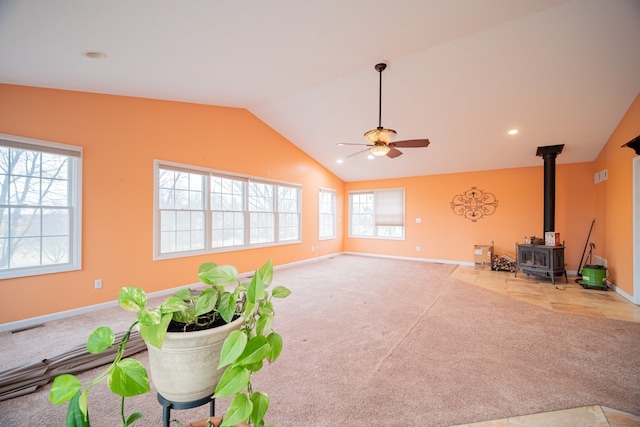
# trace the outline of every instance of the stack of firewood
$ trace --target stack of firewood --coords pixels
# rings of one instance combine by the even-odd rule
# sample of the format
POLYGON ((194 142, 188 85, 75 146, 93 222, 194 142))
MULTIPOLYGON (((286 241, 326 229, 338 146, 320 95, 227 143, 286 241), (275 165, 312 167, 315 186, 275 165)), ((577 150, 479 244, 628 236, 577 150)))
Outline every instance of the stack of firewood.
POLYGON ((515 272, 516 268, 516 258, 511 254, 507 253, 503 255, 493 255, 493 269, 497 271, 504 271, 515 272))

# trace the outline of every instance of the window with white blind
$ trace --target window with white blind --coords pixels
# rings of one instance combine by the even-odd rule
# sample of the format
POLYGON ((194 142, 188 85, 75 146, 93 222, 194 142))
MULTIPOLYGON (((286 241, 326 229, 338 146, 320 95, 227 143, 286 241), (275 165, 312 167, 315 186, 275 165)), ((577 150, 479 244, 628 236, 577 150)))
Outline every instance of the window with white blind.
POLYGON ((319 194, 319 240, 336 238, 336 190, 320 189, 319 194))
POLYGON ((405 233, 404 219, 405 215, 405 189, 386 189, 384 190, 359 191, 349 192, 349 237, 364 237, 388 239, 404 239, 405 233))
POLYGON ((81 170, 82 148, 78 147, 10 135, 0 134, 0 279, 77 270, 81 268, 81 170))
POLYGON ((156 161, 156 184, 155 257, 159 259, 230 250, 244 249, 257 246, 299 242, 301 234, 301 186, 277 182, 165 162, 156 161))

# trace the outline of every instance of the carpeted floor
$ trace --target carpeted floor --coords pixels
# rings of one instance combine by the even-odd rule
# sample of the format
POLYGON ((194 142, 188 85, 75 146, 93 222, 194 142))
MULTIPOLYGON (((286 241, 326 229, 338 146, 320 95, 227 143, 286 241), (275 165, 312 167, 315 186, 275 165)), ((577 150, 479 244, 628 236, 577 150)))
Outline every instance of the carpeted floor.
MULTIPOLYGON (((275 281, 292 289, 293 293, 287 300, 276 301, 276 329, 286 339, 282 358, 255 377, 255 388, 269 392, 273 404, 267 419, 280 427, 341 425, 360 426, 446 426, 596 404, 640 415, 640 324, 554 312, 464 283, 448 276, 457 266, 345 255, 275 270, 275 281)), ((1 368, 48 356, 85 340, 87 334, 105 318, 124 326, 127 314, 116 308, 75 319, 86 331, 55 332, 56 323, 69 325, 71 320, 63 320, 19 334, 0 334, 1 368)), ((48 404, 48 386, 30 395, 0 402, 0 426, 63 425, 65 408, 48 404)), ((92 391, 91 414, 93 426, 117 426, 118 401, 101 387, 92 391)), ((128 400, 126 412, 141 411, 146 415, 137 426, 161 426, 161 409, 153 393, 128 400)), ((206 417, 207 407, 171 412, 184 423, 206 417)), ((147 364, 146 351, 134 357, 147 364)), ((221 411, 227 402, 217 404, 221 411)), ((91 379, 91 372, 81 376, 91 379)))

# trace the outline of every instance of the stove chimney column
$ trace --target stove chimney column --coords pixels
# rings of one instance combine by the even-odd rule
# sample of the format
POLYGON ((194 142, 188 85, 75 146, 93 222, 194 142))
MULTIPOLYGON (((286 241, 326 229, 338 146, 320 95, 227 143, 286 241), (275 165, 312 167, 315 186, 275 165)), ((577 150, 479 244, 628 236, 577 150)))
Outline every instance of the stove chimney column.
POLYGON ((544 232, 551 231, 555 231, 555 192, 556 170, 556 156, 562 152, 564 144, 561 145, 545 146, 538 147, 535 155, 543 157, 544 161, 544 232))

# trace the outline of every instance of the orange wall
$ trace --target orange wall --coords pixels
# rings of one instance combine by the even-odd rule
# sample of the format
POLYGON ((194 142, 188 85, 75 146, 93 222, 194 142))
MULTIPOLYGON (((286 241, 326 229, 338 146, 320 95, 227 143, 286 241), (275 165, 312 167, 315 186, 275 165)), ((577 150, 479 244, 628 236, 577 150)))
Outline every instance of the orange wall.
POLYGON ((337 189, 337 199, 342 200, 343 182, 246 110, 174 102, 6 85, 0 84, 0 133, 10 134, 69 144, 83 147, 83 263, 80 271, 4 280, 0 280, 0 292, 8 298, 12 295, 36 295, 29 299, 16 297, 0 311, 0 324, 114 300, 121 286, 138 285, 151 292, 197 282, 197 266, 204 261, 235 264, 242 273, 253 270, 269 258, 277 265, 343 251, 341 229, 336 239, 318 241, 318 192, 320 187, 337 189), (159 261, 153 261, 153 159, 158 159, 303 184, 303 243, 159 261), (94 281, 97 277, 103 279, 103 289, 94 290, 94 281), (312 252, 310 246, 320 246, 320 251, 312 252))
POLYGON ((624 144, 640 134, 640 94, 638 94, 632 104, 603 149, 595 161, 595 171, 608 170, 608 180, 595 185, 596 215, 596 253, 607 260, 610 279, 618 287, 628 294, 633 296, 633 166, 632 162, 636 155, 634 151, 628 147, 620 148, 624 144))
MULTIPOLYGON (((406 210, 406 241, 348 238, 348 230, 345 223, 345 251, 370 253, 461 262, 474 262, 474 248, 476 244, 489 245, 494 241, 496 254, 515 253, 515 243, 524 243, 524 236, 543 236, 543 161, 540 157, 541 166, 522 168, 427 176, 400 179, 345 183, 345 196, 353 190, 389 188, 405 188, 406 210), (495 213, 473 222, 455 214, 451 208, 451 202, 456 195, 464 192, 472 187, 491 193, 499 200, 495 213), (421 252, 416 252, 416 246, 421 246, 421 252), (422 222, 416 224, 416 218, 421 218, 422 222)), ((568 270, 577 270, 590 226, 593 219, 593 163, 558 164, 556 170, 556 209, 555 220, 556 230, 566 245, 565 260, 568 270)))

